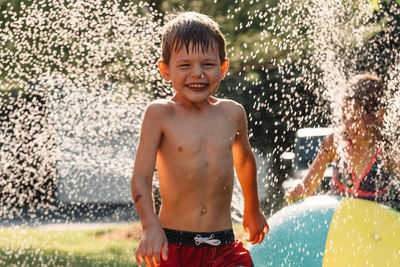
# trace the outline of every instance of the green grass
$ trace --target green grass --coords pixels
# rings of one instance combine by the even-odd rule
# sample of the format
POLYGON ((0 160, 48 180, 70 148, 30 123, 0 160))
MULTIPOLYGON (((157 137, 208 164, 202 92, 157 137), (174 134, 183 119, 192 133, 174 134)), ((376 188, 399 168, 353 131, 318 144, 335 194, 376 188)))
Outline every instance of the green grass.
MULTIPOLYGON (((130 241, 124 240, 106 240, 98 238, 100 234, 117 230, 128 229, 138 222, 128 225, 116 226, 93 230, 55 230, 36 228, 18 228, 14 227, 6 228, 0 228, 0 266, 88 266, 133 266, 137 266, 134 255, 139 242, 139 240, 130 241)), ((237 238, 243 239, 243 229, 241 224, 234 224, 234 230, 237 238)))
POLYGON ((138 245, 138 241, 114 240, 104 240, 97 237, 100 233, 111 231, 118 228, 106 228, 98 230, 48 230, 32 228, 0 228, 0 266, 137 266, 135 260, 134 253, 138 245))

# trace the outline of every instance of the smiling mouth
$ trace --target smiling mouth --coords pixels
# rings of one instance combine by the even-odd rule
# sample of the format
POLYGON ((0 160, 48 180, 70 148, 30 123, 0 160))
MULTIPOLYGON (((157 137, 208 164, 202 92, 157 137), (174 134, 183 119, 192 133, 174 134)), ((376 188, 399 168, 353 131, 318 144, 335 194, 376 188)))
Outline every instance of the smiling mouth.
POLYGON ((196 91, 201 91, 207 88, 208 86, 208 84, 206 83, 192 83, 185 85, 190 89, 196 91))

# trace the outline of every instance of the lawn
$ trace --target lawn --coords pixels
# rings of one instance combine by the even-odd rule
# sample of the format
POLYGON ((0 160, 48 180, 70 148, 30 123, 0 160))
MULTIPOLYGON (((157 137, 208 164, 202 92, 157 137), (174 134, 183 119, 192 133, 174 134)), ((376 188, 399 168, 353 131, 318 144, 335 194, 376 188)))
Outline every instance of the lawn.
MULTIPOLYGON (((100 229, 84 230, 74 230, 71 228, 62 229, 30 228, 19 228, 15 227, 5 228, 0 228, 0 266, 110 266, 138 266, 135 261, 134 254, 139 242, 140 234, 140 224, 136 222, 128 225, 122 225, 108 226, 100 229)), ((234 224, 234 230, 237 238, 243 239, 243 232, 241 224, 234 224)))
MULTIPOLYGON (((105 266, 137 266, 134 257, 134 252, 138 244, 138 240, 116 239, 112 239, 100 238, 105 233, 124 229, 120 226, 118 227, 108 227, 103 229, 91 230, 55 230, 32 228, 0 228, 0 266, 105 266)), ((130 228, 133 226, 124 226, 123 228, 130 228)))

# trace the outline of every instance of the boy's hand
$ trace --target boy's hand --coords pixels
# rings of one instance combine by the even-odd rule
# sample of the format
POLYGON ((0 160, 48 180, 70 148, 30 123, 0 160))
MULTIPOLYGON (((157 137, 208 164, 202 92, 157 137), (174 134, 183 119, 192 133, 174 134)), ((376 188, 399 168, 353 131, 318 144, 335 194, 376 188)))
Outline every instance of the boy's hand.
POLYGON ((285 193, 285 199, 288 203, 292 203, 296 202, 300 200, 304 197, 305 188, 302 182, 293 189, 289 190, 285 193))
POLYGON ((255 212, 244 212, 243 225, 244 228, 248 235, 246 239, 247 242, 251 242, 251 244, 260 243, 262 242, 265 236, 268 232, 269 231, 269 227, 266 219, 260 209, 259 209, 255 212))
POLYGON ((167 260, 168 256, 168 242, 165 233, 162 228, 157 226, 158 227, 151 227, 145 230, 142 238, 137 249, 135 254, 136 260, 139 266, 144 262, 148 266, 155 267, 160 265, 160 254, 163 260, 167 260))

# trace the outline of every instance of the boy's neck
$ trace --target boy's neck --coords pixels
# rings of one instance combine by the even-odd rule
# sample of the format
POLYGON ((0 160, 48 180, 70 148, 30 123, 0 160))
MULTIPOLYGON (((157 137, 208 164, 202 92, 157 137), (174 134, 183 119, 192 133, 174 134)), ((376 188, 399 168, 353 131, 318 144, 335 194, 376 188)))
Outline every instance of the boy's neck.
POLYGON ((176 94, 170 99, 176 103, 178 103, 189 109, 197 110, 201 110, 217 102, 218 100, 214 97, 210 95, 208 98, 203 101, 199 102, 194 102, 180 96, 176 94))

